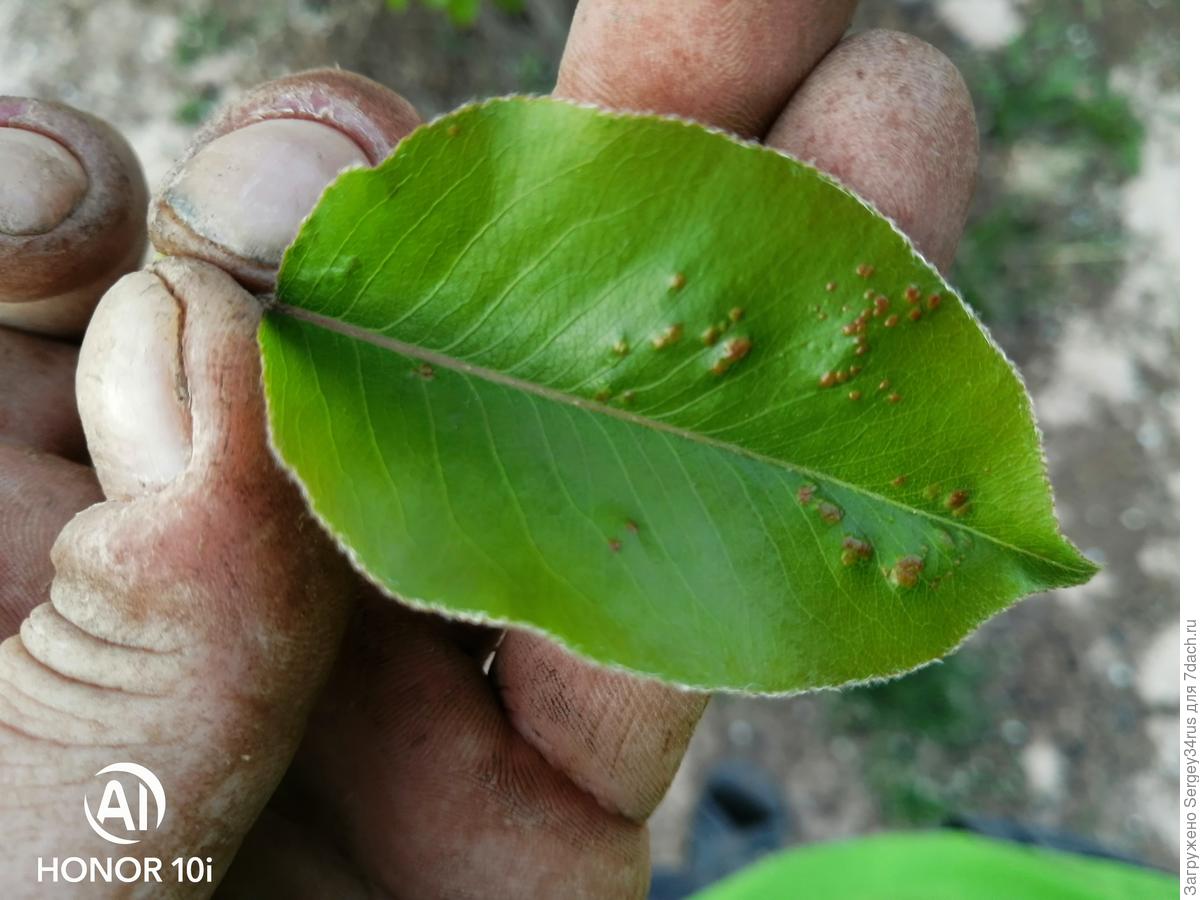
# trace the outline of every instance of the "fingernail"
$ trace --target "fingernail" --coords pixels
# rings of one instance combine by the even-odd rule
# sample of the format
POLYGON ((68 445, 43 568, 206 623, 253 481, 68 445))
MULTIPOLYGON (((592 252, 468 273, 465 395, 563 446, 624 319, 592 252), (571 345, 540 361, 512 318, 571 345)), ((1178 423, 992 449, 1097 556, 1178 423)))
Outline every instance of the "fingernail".
POLYGON ((0 233, 16 236, 44 234, 62 223, 76 207, 88 190, 88 178, 78 160, 60 143, 39 133, 22 128, 0 127, 0 233))
POLYGON ((278 264, 287 245, 294 239, 303 218, 310 212, 325 187, 341 170, 369 164, 366 156, 356 143, 337 129, 306 119, 274 119, 254 123, 220 136, 202 148, 181 169, 164 191, 164 199, 178 218, 196 234, 245 259, 273 267, 278 264))
POLYGON ((158 276, 145 271, 129 274, 116 283, 101 299, 83 340, 76 376, 76 392, 88 448, 101 485, 109 499, 127 499, 158 490, 176 479, 186 468, 191 452, 191 427, 186 380, 180 353, 183 317, 179 304, 158 276))

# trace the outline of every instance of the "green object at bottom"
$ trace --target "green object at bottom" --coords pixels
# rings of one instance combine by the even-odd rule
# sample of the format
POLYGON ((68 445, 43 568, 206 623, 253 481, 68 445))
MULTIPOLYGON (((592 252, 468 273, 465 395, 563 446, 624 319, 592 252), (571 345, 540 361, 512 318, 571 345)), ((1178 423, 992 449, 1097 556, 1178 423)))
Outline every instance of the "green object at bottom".
POLYGON ((1113 861, 1042 849, 955 831, 937 831, 875 836, 859 840, 808 846, 773 855, 695 896, 693 900, 975 900, 1155 900, 1178 897, 1179 881, 1170 875, 1113 861))

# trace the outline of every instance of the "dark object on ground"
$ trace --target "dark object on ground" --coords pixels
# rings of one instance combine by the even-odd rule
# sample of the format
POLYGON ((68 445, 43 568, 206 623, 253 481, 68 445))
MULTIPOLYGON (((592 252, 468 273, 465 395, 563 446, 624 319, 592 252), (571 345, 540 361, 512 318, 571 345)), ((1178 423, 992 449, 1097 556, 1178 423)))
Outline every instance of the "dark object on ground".
MULTIPOLYGON (((741 869, 767 854, 785 847, 793 833, 780 788, 762 771, 744 762, 724 762, 709 774, 692 820, 685 864, 680 870, 654 870, 648 900, 681 900, 741 869)), ((952 814, 942 823, 945 829, 969 832, 986 837, 1150 868, 1145 861, 1116 853, 1091 840, 1073 834, 1007 820, 971 814, 952 814)))
POLYGON ((719 765, 709 775, 697 805, 691 825, 685 867, 675 871, 655 870, 648 900, 680 900, 769 853, 782 848, 789 840, 791 829, 779 786, 760 770, 745 763, 727 762, 719 765))

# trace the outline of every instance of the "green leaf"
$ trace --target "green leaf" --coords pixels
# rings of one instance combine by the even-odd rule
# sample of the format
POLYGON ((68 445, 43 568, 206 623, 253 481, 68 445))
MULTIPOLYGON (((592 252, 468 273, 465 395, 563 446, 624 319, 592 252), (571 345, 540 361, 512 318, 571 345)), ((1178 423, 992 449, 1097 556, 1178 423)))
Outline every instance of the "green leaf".
POLYGON ((1059 535, 1027 396, 1015 373, 956 296, 888 222, 822 174, 785 156, 685 122, 602 112, 547 99, 514 98, 468 107, 416 131, 377 169, 346 172, 327 192, 284 259, 274 307, 260 329, 272 441, 322 521, 374 582, 411 604, 464 617, 537 628, 592 659, 696 687, 782 693, 901 673, 949 651, 976 625, 1024 594, 1085 580, 1095 568, 1059 535))
POLYGON ((823 900, 857 900, 884 896, 892 900, 992 900, 999 895, 1012 900, 1164 900, 1179 896, 1179 881, 1166 873, 1118 862, 1014 844, 962 832, 935 831, 919 833, 880 835, 864 839, 802 847, 772 856, 697 894, 694 900, 762 900, 766 898, 819 897, 823 900))

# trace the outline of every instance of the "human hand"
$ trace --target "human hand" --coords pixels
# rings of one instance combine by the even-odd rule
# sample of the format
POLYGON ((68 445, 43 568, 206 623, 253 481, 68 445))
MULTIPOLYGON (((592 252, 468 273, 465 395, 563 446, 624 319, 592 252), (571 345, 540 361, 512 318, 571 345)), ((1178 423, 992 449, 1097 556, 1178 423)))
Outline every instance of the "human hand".
MULTIPOLYGON (((138 857, 212 856, 223 897, 620 897, 644 895, 650 874, 645 820, 663 796, 704 706, 704 697, 591 666, 538 636, 445 621, 382 599, 354 573, 317 527, 266 448, 255 333, 259 307, 247 291, 269 290, 280 254, 325 182, 347 164, 376 164, 418 121, 404 100, 360 78, 324 71, 268 82, 207 126, 153 203, 150 232, 158 249, 174 257, 119 282, 100 303, 80 352, 34 333, 74 336, 103 289, 140 257, 145 198, 132 154, 101 123, 41 105, 28 114, 55 120, 12 122, 14 103, 1 103, 0 164, 0 302, 0 366, 7 389, 0 402, 0 635, 13 635, 0 646, 0 811, 9 837, 0 870, 3 896, 54 896, 54 888, 35 882, 37 857, 109 856, 114 849, 82 826, 79 797, 97 770, 123 758, 148 766, 165 784, 171 812, 160 829, 120 853, 138 857), (87 183, 55 147, 62 144, 82 161, 87 183), (49 147, 27 137, 29 128, 58 138, 49 147)), ((969 98, 953 65, 916 39, 877 31, 839 42, 854 6, 845 0, 758 0, 752 3, 583 0, 576 14, 555 93, 573 100, 684 116, 769 143, 838 176, 895 220, 936 265, 948 265, 965 217, 975 166, 975 133, 969 98)), ((60 886, 62 896, 205 894, 211 886, 60 886)))

